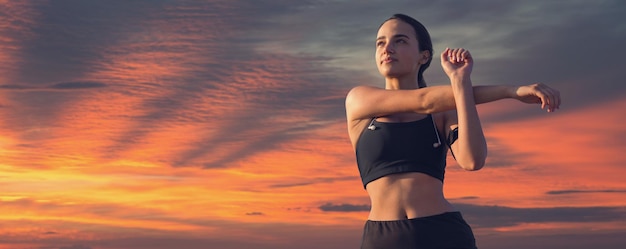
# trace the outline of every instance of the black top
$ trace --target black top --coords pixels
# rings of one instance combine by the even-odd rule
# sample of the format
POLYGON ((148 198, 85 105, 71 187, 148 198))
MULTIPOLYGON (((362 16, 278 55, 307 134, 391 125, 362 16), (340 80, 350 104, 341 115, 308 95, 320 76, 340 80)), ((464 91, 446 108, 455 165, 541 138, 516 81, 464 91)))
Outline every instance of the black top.
POLYGON ((370 126, 365 128, 361 134, 356 146, 356 156, 358 166, 364 187, 370 182, 379 178, 390 174, 412 172, 418 172, 426 174, 436 178, 443 182, 446 162, 446 152, 444 144, 434 145, 439 142, 431 114, 426 117, 417 121, 393 123, 385 122, 379 122, 373 119, 370 126))

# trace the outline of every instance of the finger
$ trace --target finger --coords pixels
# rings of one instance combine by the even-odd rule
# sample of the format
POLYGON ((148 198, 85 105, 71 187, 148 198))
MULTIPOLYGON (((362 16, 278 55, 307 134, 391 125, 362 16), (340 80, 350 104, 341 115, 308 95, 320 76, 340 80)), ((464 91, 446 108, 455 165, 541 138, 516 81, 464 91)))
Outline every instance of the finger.
POLYGON ((557 108, 557 96, 554 90, 549 87, 546 86, 546 88, 550 95, 551 106, 550 107, 551 112, 554 112, 557 108))
POLYGON ((457 48, 451 48, 448 53, 449 59, 452 63, 456 63, 456 52, 457 48))
POLYGON ((542 84, 541 86, 548 95, 550 100, 550 106, 549 110, 552 112, 553 112, 558 108, 559 102, 559 94, 553 89, 546 85, 542 84))
POLYGON ((543 110, 545 106, 546 111, 550 112, 551 108, 551 94, 548 88, 547 88, 541 83, 537 83, 536 86, 536 91, 543 96, 544 96, 542 99, 542 108, 543 110))
POLYGON ((449 52, 449 57, 451 62, 455 62, 456 60, 456 59, 454 55, 455 55, 455 50, 457 49, 452 48, 454 49, 450 49, 449 52))
POLYGON ((469 61, 471 58, 471 56, 468 50, 464 50, 461 54, 463 59, 463 61, 469 61))
POLYGON ((545 86, 541 83, 536 83, 532 85, 532 87, 533 91, 536 96, 539 97, 541 104, 541 108, 544 109, 549 112, 550 110, 550 95, 545 86))
POLYGON ((464 60, 462 56, 462 54, 464 50, 463 48, 458 48, 457 50, 456 48, 455 54, 456 62, 460 62, 464 60))
POLYGON ((558 109, 560 108, 561 101, 560 92, 558 90, 551 88, 550 88, 553 93, 555 100, 555 108, 558 109))
POLYGON ((540 100, 541 104, 541 109, 545 109, 546 105, 548 104, 548 100, 546 95, 542 92, 541 91, 537 91, 536 96, 538 96, 540 100))
POLYGON ((447 48, 441 53, 441 61, 444 62, 449 62, 449 54, 450 50, 451 49, 447 48))

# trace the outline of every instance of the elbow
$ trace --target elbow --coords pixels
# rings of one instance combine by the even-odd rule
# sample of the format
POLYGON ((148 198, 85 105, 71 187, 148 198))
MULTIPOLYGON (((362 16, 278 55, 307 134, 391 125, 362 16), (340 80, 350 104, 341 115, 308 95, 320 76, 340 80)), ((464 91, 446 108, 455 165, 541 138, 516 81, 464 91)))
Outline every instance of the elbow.
POLYGON ((461 164, 461 166, 464 170, 469 171, 476 171, 482 169, 485 163, 484 159, 480 161, 474 161, 468 162, 461 164))
POLYGON ((476 155, 463 161, 464 162, 459 162, 459 164, 464 170, 469 171, 475 171, 479 170, 483 168, 486 162, 486 158, 487 156, 486 152, 484 153, 479 154, 481 155, 476 155))

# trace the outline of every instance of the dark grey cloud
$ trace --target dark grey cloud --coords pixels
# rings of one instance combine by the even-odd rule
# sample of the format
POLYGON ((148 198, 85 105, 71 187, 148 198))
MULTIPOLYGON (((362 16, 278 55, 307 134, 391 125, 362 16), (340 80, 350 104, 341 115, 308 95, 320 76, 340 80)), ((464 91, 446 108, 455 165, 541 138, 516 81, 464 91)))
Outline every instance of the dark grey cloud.
POLYGON ((479 234, 477 237, 477 243, 479 248, 490 249, 497 249, 501 248, 514 249, 525 249, 529 248, 540 249, 551 249, 557 248, 580 249, 596 248, 611 249, 622 249, 626 243, 626 240, 623 235, 623 231, 591 231, 595 229, 584 231, 567 231, 556 229, 550 229, 533 232, 498 232, 486 234, 479 234))
POLYGON ((82 82, 76 81, 78 82, 64 82, 56 83, 40 86, 36 86, 20 84, 6 84, 0 85, 0 89, 9 90, 14 90, 35 91, 42 91, 47 92, 55 90, 75 90, 86 89, 107 87, 108 85, 104 83, 100 82, 82 82))
MULTIPOLYGON (((609 99, 622 98, 625 88, 613 72, 618 71, 622 64, 618 58, 626 55, 622 50, 615 56, 608 51, 626 41, 626 28, 624 20, 626 5, 623 1, 601 1, 592 3, 580 1, 530 2, 513 1, 509 3, 512 7, 503 12, 482 12, 492 16, 477 22, 469 18, 459 28, 484 30, 475 39, 457 40, 453 34, 446 35, 447 43, 456 46, 467 46, 475 51, 476 63, 473 77, 475 83, 500 84, 526 84, 536 82, 544 82, 559 89, 564 102, 563 109, 568 110, 609 99), (480 22, 491 20, 491 25, 480 22), (490 40, 481 39, 483 35, 490 40)), ((503 120, 513 120, 541 114, 538 110, 531 109, 520 111, 501 113, 496 117, 492 117, 494 121, 503 120)), ((488 1, 478 1, 478 5, 486 5, 488 1)), ((452 30, 451 26, 443 26, 452 30)), ((479 14, 471 14, 475 17, 479 14)))
POLYGON ((371 207, 370 205, 362 204, 364 205, 352 204, 337 204, 327 203, 320 206, 319 205, 319 209, 325 212, 359 212, 368 211, 372 208, 371 207))
POLYGON ((63 82, 61 83, 57 83, 52 85, 51 88, 58 89, 76 89, 95 88, 106 87, 107 85, 103 83, 97 82, 63 82))
POLYGON ((569 189, 565 190, 554 190, 546 192, 546 194, 551 195, 575 194, 584 194, 603 193, 626 193, 626 190, 613 189, 593 190, 582 190, 572 189, 569 189))
MULTIPOLYGON (((615 51, 626 39, 626 4, 622 1, 506 1, 495 3, 491 1, 436 1, 420 2, 418 9, 412 1, 401 1, 386 5, 377 0, 365 3, 333 2, 318 5, 304 13, 296 12, 284 15, 282 20, 287 19, 302 39, 290 44, 280 43, 286 47, 337 55, 335 59, 341 61, 334 66, 356 68, 365 74, 377 75, 373 62, 373 41, 377 26, 392 13, 401 12, 413 16, 426 25, 433 38, 436 52, 449 46, 470 48, 476 60, 473 76, 474 84, 528 84, 536 82, 544 82, 561 90, 564 101, 564 108, 575 108, 602 100, 619 98, 626 89, 617 72, 623 64, 620 60, 626 55, 623 50, 615 51), (316 15, 319 21, 312 23, 307 21, 316 15)), ((437 55, 426 75, 427 80, 433 85, 444 84, 448 81, 440 68, 437 55)), ((527 111, 504 113, 493 120, 512 120, 540 114, 540 112, 527 111)), ((373 77, 368 81, 358 83, 363 84, 381 85, 382 81, 373 77)))
POLYGON ((464 197, 452 198, 448 198, 448 200, 453 201, 453 202, 457 200, 473 200, 481 198, 477 196, 462 196, 464 197))
POLYGON ((516 208, 501 206, 484 206, 478 205, 458 203, 454 205, 461 210, 469 223, 473 226, 481 228, 488 228, 512 226, 524 223, 559 222, 612 222, 621 221, 626 218, 626 208, 622 207, 560 207, 538 208, 516 208))
POLYGON ((17 90, 31 89, 28 87, 23 85, 19 85, 3 84, 4 85, 0 85, 0 89, 17 90))
POLYGON ((146 16, 163 7, 165 1, 138 1, 130 2, 118 1, 98 2, 70 0, 55 3, 35 2, 29 8, 31 12, 30 31, 33 35, 21 38, 21 48, 18 53, 22 60, 13 80, 20 83, 33 85, 46 84, 51 81, 63 81, 69 78, 82 78, 97 67, 110 48, 118 45, 126 39, 126 34, 147 28, 145 22, 146 16))
MULTIPOLYGON (((453 204, 460 210, 472 226, 478 228, 490 228, 514 226, 525 223, 564 222, 615 222, 623 220, 626 216, 626 208, 622 207, 603 207, 599 206, 585 207, 559 207, 537 208, 517 208, 502 206, 495 206, 479 205, 460 203, 453 204)), ((366 212, 370 210, 370 206, 365 204, 341 204, 327 203, 319 206, 319 209, 325 212, 366 212)), ((456 200, 469 199, 474 199, 479 197, 470 197, 466 198, 459 198, 456 200)))

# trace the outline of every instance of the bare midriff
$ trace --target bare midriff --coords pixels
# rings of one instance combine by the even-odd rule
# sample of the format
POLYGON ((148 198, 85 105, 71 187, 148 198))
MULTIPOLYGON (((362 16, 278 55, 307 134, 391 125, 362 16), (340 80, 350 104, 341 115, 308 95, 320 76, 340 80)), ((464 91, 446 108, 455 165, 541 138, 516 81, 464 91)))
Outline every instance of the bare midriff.
POLYGON ((381 221, 388 220, 399 220, 430 216, 448 212, 455 211, 454 207, 446 200, 443 194, 443 184, 440 180, 422 173, 412 172, 406 173, 388 175, 371 182, 367 184, 366 189, 371 200, 371 209, 368 219, 381 221))

